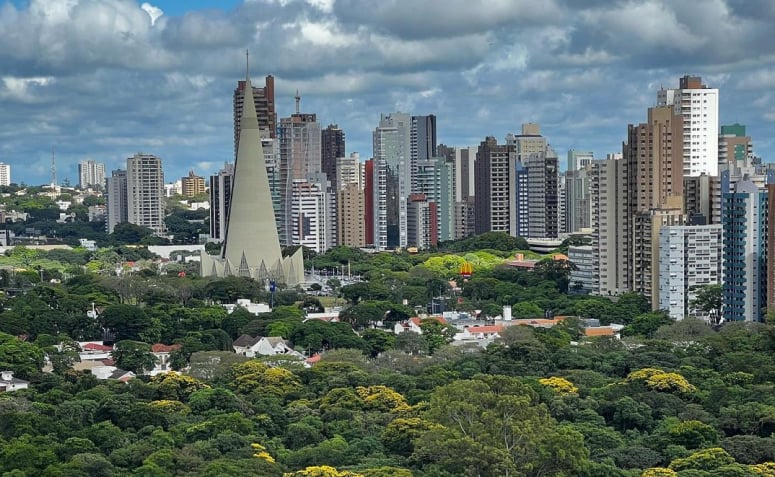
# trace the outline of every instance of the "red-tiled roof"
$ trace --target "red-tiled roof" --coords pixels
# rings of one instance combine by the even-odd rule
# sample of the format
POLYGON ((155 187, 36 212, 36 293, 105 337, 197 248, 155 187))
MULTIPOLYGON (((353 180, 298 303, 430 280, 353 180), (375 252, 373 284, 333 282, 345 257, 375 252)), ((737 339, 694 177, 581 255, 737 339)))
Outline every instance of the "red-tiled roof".
POLYGON ((485 326, 472 326, 466 329, 471 333, 498 333, 502 332, 504 327, 501 325, 489 325, 485 326))
MULTIPOLYGON (((435 320, 442 324, 447 324, 446 320, 442 317, 434 316, 426 318, 428 319, 435 320)), ((418 317, 414 317, 410 319, 414 324, 418 326, 420 325, 422 320, 418 317)))
POLYGON ((112 346, 108 346, 95 343, 88 343, 84 345, 83 344, 82 349, 85 351, 112 351, 113 347, 112 346))
POLYGON ((152 345, 152 352, 157 353, 168 353, 177 350, 181 348, 180 344, 167 345, 159 343, 152 345))
POLYGON ((590 337, 597 336, 615 336, 615 331, 610 327, 589 327, 584 329, 585 335, 590 337))
POLYGON ((321 358, 321 355, 318 353, 308 358, 306 358, 305 362, 309 364, 313 364, 319 362, 321 358))

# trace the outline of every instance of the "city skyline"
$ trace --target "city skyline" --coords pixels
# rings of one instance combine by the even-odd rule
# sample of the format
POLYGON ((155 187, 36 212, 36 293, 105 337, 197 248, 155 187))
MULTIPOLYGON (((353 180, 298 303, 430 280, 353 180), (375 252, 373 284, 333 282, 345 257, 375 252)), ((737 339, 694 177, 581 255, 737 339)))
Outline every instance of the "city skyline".
POLYGON ((720 124, 746 123, 758 154, 768 161, 775 157, 775 142, 766 134, 775 119, 775 96, 767 91, 775 85, 775 61, 767 52, 775 10, 768 2, 707 1, 704 8, 676 2, 640 1, 605 4, 555 0, 529 5, 521 0, 498 2, 425 2, 411 7, 415 15, 404 15, 410 4, 354 5, 350 0, 187 2, 158 1, 145 4, 133 0, 3 1, 0 11, 3 74, 0 83, 0 160, 14 166, 14 182, 49 183, 51 148, 56 152, 59 179, 77 183, 77 164, 84 159, 103 162, 110 171, 138 151, 162 157, 169 177, 181 177, 191 168, 204 175, 215 173, 233 156, 232 92, 244 68, 244 50, 251 51, 251 76, 275 76, 278 119, 292 114, 296 89, 302 96, 302 110, 317 114, 321 124, 338 124, 347 134, 347 153, 359 151, 363 160, 371 157, 371 134, 382 113, 433 114, 438 118, 438 143, 473 147, 489 135, 501 140, 525 122, 538 122, 561 158, 569 148, 595 151, 596 157, 620 151, 628 123, 642 122, 644 109, 654 105, 658 88, 676 88, 676 79, 685 74, 701 75, 709 87, 720 89, 720 124))

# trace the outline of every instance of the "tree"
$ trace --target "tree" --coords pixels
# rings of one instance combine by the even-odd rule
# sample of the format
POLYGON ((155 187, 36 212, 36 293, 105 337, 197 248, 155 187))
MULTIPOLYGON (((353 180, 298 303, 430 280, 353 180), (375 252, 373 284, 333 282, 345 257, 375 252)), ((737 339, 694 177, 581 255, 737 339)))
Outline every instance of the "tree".
POLYGON ((157 361, 151 350, 151 346, 146 343, 128 340, 123 340, 116 343, 111 354, 116 366, 120 369, 134 372, 136 374, 142 374, 153 369, 157 361))
POLYGON ((404 331, 396 336, 394 345, 395 349, 400 350, 412 355, 420 355, 428 353, 428 343, 422 335, 411 331, 404 331))
POLYGON ((422 338, 426 341, 429 353, 432 354, 439 348, 451 342, 452 341, 457 330, 453 327, 433 318, 429 318, 421 320, 420 325, 422 332, 422 338))
POLYGON ((369 352, 372 357, 376 357, 381 353, 390 349, 393 349, 396 341, 396 334, 384 330, 373 328, 371 328, 364 331, 361 335, 361 337, 369 348, 369 352))
POLYGON ((48 356, 55 373, 61 374, 70 369, 75 363, 80 362, 80 357, 79 353, 81 350, 77 341, 65 337, 58 343, 59 347, 53 346, 46 347, 46 352, 48 356))
POLYGON ((425 418, 442 426, 428 431, 416 440, 413 458, 423 465, 437 465, 442 469, 455 475, 511 476, 520 475, 538 476, 543 475, 578 475, 585 466, 588 456, 581 434, 567 427, 557 425, 543 406, 536 405, 537 396, 527 385, 514 378, 487 375, 471 380, 461 380, 435 389, 425 418))
POLYGON ((121 304, 107 306, 98 317, 99 321, 102 327, 110 330, 115 333, 116 341, 125 340, 130 340, 156 342, 160 337, 160 323, 147 315, 142 308, 133 305, 121 304))
POLYGON ((111 237, 114 242, 121 244, 139 244, 153 235, 153 231, 148 228, 127 222, 123 222, 115 225, 113 232, 111 233, 111 237))
POLYGON ((701 450, 692 454, 685 458, 674 459, 670 464, 669 469, 676 471, 689 470, 689 469, 710 471, 726 465, 733 464, 734 460, 724 449, 716 447, 701 450))
POLYGON ((723 303, 723 292, 721 284, 709 284, 694 288, 695 293, 695 297, 690 304, 692 307, 705 313, 711 318, 713 325, 717 325, 721 317, 721 311, 723 303))
POLYGON ((631 324, 627 325, 622 331, 622 334, 631 336, 632 335, 639 335, 651 338, 655 332, 662 326, 671 324, 674 322, 665 311, 658 311, 656 312, 650 312, 641 314, 636 317, 631 324))
POLYGON ((0 371, 10 370, 14 372, 16 377, 24 379, 40 372, 43 365, 44 355, 42 351, 35 345, 22 341, 15 337, 4 333, 0 333, 0 371))

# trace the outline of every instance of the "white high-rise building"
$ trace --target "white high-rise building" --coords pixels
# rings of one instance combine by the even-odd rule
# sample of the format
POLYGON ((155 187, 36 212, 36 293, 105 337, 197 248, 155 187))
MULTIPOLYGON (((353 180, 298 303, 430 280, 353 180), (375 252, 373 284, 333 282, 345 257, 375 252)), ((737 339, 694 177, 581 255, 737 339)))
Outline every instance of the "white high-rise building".
POLYGON ((336 236, 335 205, 333 194, 327 191, 328 187, 324 173, 318 173, 306 179, 293 180, 291 200, 291 236, 292 244, 304 246, 313 250, 318 253, 323 253, 334 245, 336 236))
POLYGON ((83 160, 78 164, 79 180, 79 188, 84 189, 97 186, 101 188, 105 186, 105 167, 104 163, 100 163, 92 160, 83 160))
POLYGON ((338 190, 342 190, 347 184, 357 184, 359 188, 363 188, 363 167, 358 152, 353 152, 347 157, 343 157, 337 158, 336 167, 336 177, 338 190))
POLYGON ((672 319, 681 320, 688 316, 698 316, 690 304, 696 297, 696 288, 705 285, 721 283, 722 265, 722 224, 695 226, 670 226, 662 227, 659 232, 659 309, 667 310, 672 319))
POLYGON ((10 185, 11 181, 11 168, 9 164, 4 163, 0 162, 0 186, 6 186, 10 185))
POLYGON ((158 234, 164 232, 164 204, 164 178, 161 159, 153 155, 145 154, 134 154, 136 155, 127 159, 127 221, 131 223, 149 228, 158 234))
POLYGON ((719 98, 719 90, 703 85, 701 77, 686 76, 679 79, 679 89, 660 89, 657 94, 657 106, 673 106, 675 114, 683 116, 683 176, 698 176, 704 174, 711 176, 718 175, 719 98))

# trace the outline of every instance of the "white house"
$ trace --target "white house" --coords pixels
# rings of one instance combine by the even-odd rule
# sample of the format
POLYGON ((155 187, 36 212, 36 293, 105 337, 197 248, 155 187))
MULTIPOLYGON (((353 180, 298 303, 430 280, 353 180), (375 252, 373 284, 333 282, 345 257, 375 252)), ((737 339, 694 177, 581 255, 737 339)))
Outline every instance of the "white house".
POLYGON ((238 307, 244 308, 252 314, 257 315, 263 313, 268 313, 272 311, 268 305, 264 303, 254 303, 247 299, 238 299, 236 304, 221 304, 226 309, 228 314, 231 314, 238 307))
POLYGON ((499 338, 501 333, 504 329, 504 325, 488 325, 486 326, 469 326, 464 328, 459 332, 454 335, 454 341, 468 341, 491 340, 499 338))
POLYGON ((287 355, 303 358, 302 354, 296 351, 291 347, 289 342, 280 337, 253 337, 249 335, 242 335, 233 342, 233 347, 236 354, 242 355, 248 357, 264 356, 287 355))
POLYGON ((29 386, 29 382, 27 381, 16 378, 13 377, 14 371, 0 371, 0 392, 11 392, 23 389, 27 389, 29 386))

